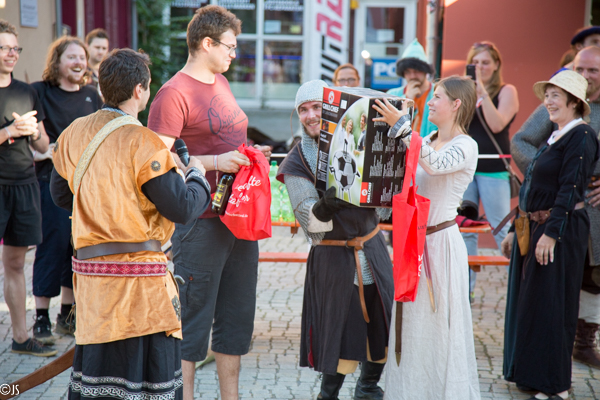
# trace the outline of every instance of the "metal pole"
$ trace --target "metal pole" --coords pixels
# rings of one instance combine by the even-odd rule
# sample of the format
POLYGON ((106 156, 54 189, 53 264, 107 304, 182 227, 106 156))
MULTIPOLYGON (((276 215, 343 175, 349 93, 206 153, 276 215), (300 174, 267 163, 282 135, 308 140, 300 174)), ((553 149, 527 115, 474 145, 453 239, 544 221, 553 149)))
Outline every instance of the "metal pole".
POLYGON ((56 38, 58 38, 62 36, 62 0, 55 0, 56 19, 55 24, 55 34, 56 38))
POLYGON ((427 52, 429 63, 430 65, 435 66, 436 56, 437 29, 437 8, 438 10, 437 0, 428 0, 427 29, 427 52))
POLYGON ((138 49, 138 28, 137 9, 136 0, 131 0, 131 45, 132 49, 137 51, 138 49))
POLYGON ((76 35, 72 33, 75 37, 76 36, 82 40, 86 39, 85 38, 85 6, 83 0, 76 0, 76 35))

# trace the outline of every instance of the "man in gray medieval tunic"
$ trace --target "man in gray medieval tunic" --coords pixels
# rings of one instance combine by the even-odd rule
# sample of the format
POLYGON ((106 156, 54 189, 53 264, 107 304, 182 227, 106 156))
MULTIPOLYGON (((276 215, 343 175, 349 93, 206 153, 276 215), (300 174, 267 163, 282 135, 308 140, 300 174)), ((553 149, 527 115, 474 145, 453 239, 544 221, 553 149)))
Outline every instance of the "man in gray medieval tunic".
MULTIPOLYGON (((587 193, 586 208, 590 222, 590 233, 588 250, 580 299, 580 306, 576 337, 573 354, 575 360, 589 365, 600 370, 600 355, 596 348, 596 333, 600 325, 600 162, 594 169, 593 180, 587 193)), ((550 120, 547 111, 543 104, 534 111, 513 138, 511 145, 511 153, 515 162, 521 171, 524 172, 536 153, 540 145, 544 143, 557 128, 550 120)), ((588 82, 587 95, 591 111, 589 124, 596 132, 600 132, 600 47, 587 47, 579 52, 574 61, 574 70, 586 78, 588 82)))
POLYGON ((286 184, 293 208, 311 246, 307 266, 303 304, 300 358, 300 365, 310 367, 324 374, 318 399, 336 399, 346 374, 353 373, 360 362, 362 367, 355 391, 354 399, 383 399, 383 392, 377 385, 385 364, 393 297, 393 284, 392 265, 384 239, 378 228, 380 217, 389 217, 390 209, 360 208, 335 198, 333 189, 319 194, 314 186, 320 128, 324 81, 314 80, 303 84, 297 92, 295 103, 302 127, 302 141, 292 149, 280 167, 277 179, 286 184))

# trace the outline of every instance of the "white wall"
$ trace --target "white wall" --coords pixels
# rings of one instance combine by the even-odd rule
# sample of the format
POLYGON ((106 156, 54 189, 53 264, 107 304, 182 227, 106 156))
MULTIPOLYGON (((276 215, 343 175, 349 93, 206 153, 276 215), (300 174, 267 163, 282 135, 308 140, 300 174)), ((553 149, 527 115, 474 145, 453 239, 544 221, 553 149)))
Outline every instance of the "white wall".
MULTIPOLYGON (((21 27, 20 22, 20 0, 4 0, 4 7, 0 9, 0 18, 7 20, 17 28, 19 45, 24 49, 20 56, 19 61, 14 71, 14 75, 15 79, 26 81, 26 76, 30 82, 40 81, 45 64, 47 51, 55 36, 55 0, 38 0, 38 28, 21 27)), ((0 0, 0 6, 2 6, 3 1, 0 0)))

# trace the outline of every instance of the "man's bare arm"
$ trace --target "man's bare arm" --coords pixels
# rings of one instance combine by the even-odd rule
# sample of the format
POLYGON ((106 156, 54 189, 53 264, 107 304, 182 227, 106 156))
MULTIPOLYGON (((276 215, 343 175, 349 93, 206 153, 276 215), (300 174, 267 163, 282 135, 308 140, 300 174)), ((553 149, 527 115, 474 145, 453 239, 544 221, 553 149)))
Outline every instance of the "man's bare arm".
MULTIPOLYGON (((217 161, 216 163, 218 168, 215 168, 215 155, 199 155, 189 154, 197 157, 202 163, 206 171, 213 171, 216 169, 223 172, 233 173, 237 173, 241 165, 250 165, 248 158, 243 154, 233 151, 217 155, 217 161)), ((175 137, 159 133, 157 133, 160 139, 164 142, 168 149, 172 148, 176 139, 175 137)))

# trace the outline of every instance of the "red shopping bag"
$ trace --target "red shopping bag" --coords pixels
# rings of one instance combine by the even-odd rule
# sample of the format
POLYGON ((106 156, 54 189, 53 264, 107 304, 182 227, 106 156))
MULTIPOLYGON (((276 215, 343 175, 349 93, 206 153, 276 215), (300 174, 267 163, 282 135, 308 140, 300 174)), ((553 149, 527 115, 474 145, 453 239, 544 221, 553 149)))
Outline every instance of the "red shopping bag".
POLYGON ((422 142, 422 138, 418 134, 413 133, 409 150, 406 155, 406 161, 405 176, 402 191, 393 198, 393 234, 394 265, 393 270, 395 289, 395 300, 402 302, 412 302, 416 298, 419 280, 423 262, 423 255, 430 204, 430 200, 416 193, 418 188, 415 184, 416 171, 422 142))
POLYGON ((250 166, 242 166, 236 175, 229 200, 224 214, 220 218, 236 238, 246 240, 258 240, 271 237, 271 219, 270 210, 271 196, 269 175, 269 164, 262 152, 252 147, 243 144, 237 149, 241 154, 245 154, 250 160, 250 166))

